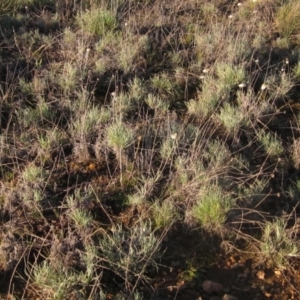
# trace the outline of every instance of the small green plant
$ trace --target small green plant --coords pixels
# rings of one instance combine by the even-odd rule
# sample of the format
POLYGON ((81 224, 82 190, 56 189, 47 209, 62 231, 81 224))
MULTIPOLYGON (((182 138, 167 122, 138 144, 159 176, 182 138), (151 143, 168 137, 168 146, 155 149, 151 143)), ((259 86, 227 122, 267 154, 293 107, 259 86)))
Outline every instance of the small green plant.
POLYGON ((284 151, 283 145, 282 144, 278 138, 277 135, 262 131, 261 131, 258 136, 258 139, 262 144, 267 154, 272 157, 277 157, 281 155, 284 151))
POLYGON ((201 9, 203 16, 204 19, 206 24, 207 24, 211 23, 213 19, 216 15, 217 11, 217 9, 214 3, 203 3, 203 5, 201 5, 201 9))
POLYGON ((228 148, 225 144, 218 140, 215 140, 208 143, 207 149, 208 150, 203 153, 203 157, 208 160, 208 166, 211 168, 216 169, 225 167, 231 158, 229 149, 228 148))
POLYGON ((145 96, 146 92, 145 84, 140 78, 136 77, 129 83, 130 94, 130 98, 131 96, 134 100, 134 101, 139 103, 145 96))
POLYGON ((126 128, 123 123, 119 122, 118 122, 111 125, 107 128, 106 137, 108 145, 109 146, 113 149, 118 156, 120 169, 120 181, 122 188, 123 186, 123 168, 122 151, 134 142, 134 131, 130 128, 126 128))
POLYGON ((106 123, 111 119, 112 115, 112 114, 111 110, 107 107, 101 107, 98 118, 99 118, 99 123, 106 123))
POLYGON ((299 1, 295 0, 291 0, 279 7, 276 13, 275 18, 275 24, 278 30, 282 35, 282 36, 286 38, 290 38, 293 34, 299 34, 300 30, 300 5, 299 1))
POLYGON ((292 79, 290 76, 284 73, 281 76, 280 81, 278 85, 276 85, 276 88, 274 92, 274 97, 277 98, 285 98, 287 99, 289 95, 289 93, 294 86, 295 85, 292 79))
POLYGON ((79 66, 74 63, 69 62, 65 62, 63 66, 62 71, 56 79, 56 81, 65 93, 66 94, 73 92, 78 85, 81 72, 80 71, 79 66))
POLYGON ((165 99, 169 99, 170 102, 170 97, 174 102, 180 93, 177 84, 176 86, 176 81, 172 80, 171 76, 163 71, 163 73, 157 74, 152 77, 149 83, 151 91, 152 91, 156 94, 165 99))
POLYGON ((14 1, 10 0, 3 0, 2 2, 1 0, 0 9, 0 17, 5 14, 10 13, 15 9, 16 9, 15 4, 14 6, 14 1))
POLYGON ((86 282, 86 275, 82 273, 75 273, 74 271, 66 270, 61 267, 53 268, 49 261, 44 261, 42 264, 33 266, 32 283, 40 289, 40 291, 45 299, 63 300, 70 297, 74 290, 80 286, 80 284, 86 282))
POLYGON ((297 81, 299 81, 300 79, 300 62, 298 62, 298 65, 297 63, 293 70, 294 75, 297 81))
POLYGON ((163 73, 161 74, 155 75, 151 80, 151 85, 153 88, 154 89, 158 91, 163 91, 167 92, 172 93, 173 85, 168 75, 169 74, 163 73))
POLYGON ((144 279, 146 275, 146 270, 150 267, 156 267, 156 260, 161 256, 160 249, 160 245, 161 241, 154 235, 151 222, 138 222, 133 227, 126 229, 121 225, 114 225, 111 229, 111 233, 108 233, 99 241, 102 259, 103 259, 109 269, 113 271, 118 276, 123 279, 125 286, 128 291, 132 291, 132 287, 136 286, 137 282, 144 279))
POLYGON ((127 147, 133 142, 134 138, 134 133, 132 129, 128 128, 125 127, 123 123, 119 122, 111 125, 107 128, 107 141, 109 146, 113 148, 115 152, 117 152, 121 151, 127 147))
POLYGON ((43 182, 43 179, 44 181, 46 175, 44 170, 42 166, 37 166, 33 164, 29 164, 23 171, 22 174, 22 178, 25 183, 36 183, 43 182))
POLYGON ((80 114, 81 115, 76 115, 76 117, 71 124, 70 129, 71 132, 73 136, 78 138, 81 140, 83 140, 95 131, 96 131, 99 121, 101 121, 99 108, 95 107, 87 107, 85 111, 83 113, 79 112, 80 114))
POLYGON ((120 69, 127 73, 131 71, 135 68, 135 60, 144 53, 147 46, 148 41, 147 37, 144 36, 137 38, 133 36, 133 37, 127 35, 125 40, 121 40, 120 43, 120 48, 116 56, 116 60, 120 69))
POLYGON ((218 63, 216 66, 216 72, 218 76, 218 84, 220 84, 222 90, 226 92, 230 91, 233 87, 238 85, 239 84, 244 82, 246 77, 246 73, 244 68, 230 64, 226 63, 218 63))
POLYGON ((288 193, 292 199, 293 201, 298 202, 300 201, 300 180, 297 180, 295 184, 293 186, 289 187, 289 193, 288 193))
POLYGON ((81 231, 87 228, 91 225, 92 219, 92 217, 87 212, 82 209, 72 209, 69 214, 70 218, 74 221, 75 227, 77 229, 80 231, 81 231))
POLYGON ((169 226, 173 223, 178 219, 178 215, 176 211, 176 209, 173 202, 167 200, 163 201, 160 205, 159 200, 155 201, 151 208, 153 221, 156 228, 164 228, 169 226))
POLYGON ((221 122, 227 130, 228 132, 232 133, 236 133, 241 127, 241 126, 246 124, 246 120, 245 116, 242 111, 240 111, 238 107, 233 106, 228 103, 224 103, 224 106, 221 108, 220 112, 217 117, 221 122))
POLYGON ((170 103, 169 103, 165 100, 161 99, 160 97, 153 94, 148 94, 148 96, 145 101, 149 106, 150 108, 155 110, 159 112, 165 112, 168 110, 170 103))
POLYGON ((37 203, 38 204, 43 198, 43 194, 41 189, 37 187, 33 188, 25 184, 22 187, 22 197, 24 201, 25 204, 33 210, 34 208, 33 202, 37 203))
POLYGON ((201 190, 198 196, 198 200, 192 210, 192 214, 197 221, 206 229, 212 231, 221 232, 224 227, 227 217, 228 212, 232 208, 233 204, 233 199, 223 191, 222 191, 220 187, 215 185, 211 185, 205 189, 201 190))
POLYGON ((67 197, 66 202, 68 209, 68 214, 69 218, 73 221, 74 227, 75 228, 80 232, 86 234, 91 227, 93 219, 90 213, 84 209, 81 204, 84 200, 85 196, 81 194, 80 190, 76 190, 74 195, 70 196, 67 197))
POLYGON ((63 132, 56 128, 49 130, 44 134, 42 134, 38 135, 37 139, 39 144, 39 148, 46 153, 59 146, 62 140, 65 136, 63 132))
POLYGON ((136 193, 128 195, 127 200, 127 204, 131 206, 135 206, 142 207, 144 205, 148 205, 148 203, 144 197, 138 192, 136 192, 136 193))
POLYGON ((133 98, 131 98, 130 94, 123 92, 120 93, 116 95, 113 95, 112 104, 112 114, 120 121, 124 119, 132 110, 135 104, 133 98))
POLYGON ((89 33, 98 37, 102 37, 106 35, 107 33, 111 32, 115 29, 117 24, 115 14, 109 10, 106 9, 102 7, 97 7, 99 8, 92 8, 92 9, 82 13, 82 14, 77 16, 77 22, 82 29, 83 30, 89 32, 89 33))
POLYGON ((176 136, 174 135, 172 139, 172 136, 166 137, 166 138, 163 142, 160 149, 160 154, 163 159, 168 160, 172 158, 172 156, 175 152, 178 147, 178 144, 176 140, 176 136))
POLYGON ((257 207, 266 197, 266 190, 265 190, 268 185, 268 180, 263 178, 264 179, 257 179, 252 183, 248 185, 243 184, 238 187, 238 191, 240 203, 243 206, 247 207, 251 209, 257 208, 257 207))
POLYGON ((131 205, 137 205, 148 204, 148 202, 151 198, 152 197, 156 187, 157 183, 161 178, 161 174, 159 173, 155 176, 151 176, 147 177, 143 176, 140 178, 139 182, 136 187, 136 193, 132 194, 133 195, 128 196, 128 204, 131 205))
POLYGON ((44 98, 39 98, 37 104, 35 108, 26 108, 23 110, 17 113, 19 117, 19 122, 25 127, 35 126, 48 125, 52 122, 55 116, 55 113, 51 106, 46 102, 44 98))
POLYGON ((268 222, 264 225, 262 238, 260 246, 263 256, 272 266, 283 269, 287 267, 288 263, 288 259, 292 257, 299 257, 300 255, 299 246, 297 241, 292 239, 287 233, 286 224, 282 219, 277 219, 272 222, 268 222))
POLYGON ((201 92, 198 93, 198 99, 194 100, 191 100, 186 104, 188 109, 189 114, 199 116, 203 115, 205 117, 213 113, 221 99, 222 94, 222 87, 216 83, 216 82, 215 78, 209 76, 204 78, 201 92))

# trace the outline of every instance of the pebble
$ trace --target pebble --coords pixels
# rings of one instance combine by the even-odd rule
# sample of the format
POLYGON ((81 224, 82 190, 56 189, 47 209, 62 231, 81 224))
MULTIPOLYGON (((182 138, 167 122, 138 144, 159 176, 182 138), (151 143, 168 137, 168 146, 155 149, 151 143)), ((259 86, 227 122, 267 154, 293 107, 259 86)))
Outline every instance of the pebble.
POLYGON ((265 272, 261 270, 256 273, 256 277, 261 280, 264 280, 265 276, 265 272))
POLYGON ((281 271, 279 270, 274 270, 274 274, 277 276, 281 276, 281 271))
POLYGON ((264 292, 265 297, 270 298, 272 297, 272 294, 268 292, 264 292))
POLYGON ((225 294, 222 298, 222 300, 238 300, 238 298, 234 296, 227 294, 225 294))
POLYGON ((205 292, 209 294, 215 293, 218 294, 222 293, 223 289, 223 285, 220 284, 212 281, 210 280, 206 280, 202 283, 202 287, 205 292))

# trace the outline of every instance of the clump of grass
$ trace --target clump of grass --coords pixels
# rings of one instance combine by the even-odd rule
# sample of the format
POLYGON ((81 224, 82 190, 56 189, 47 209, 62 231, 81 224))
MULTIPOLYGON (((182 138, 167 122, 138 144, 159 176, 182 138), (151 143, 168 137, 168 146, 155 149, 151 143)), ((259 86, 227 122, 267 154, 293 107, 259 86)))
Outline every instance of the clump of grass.
POLYGON ((296 65, 293 69, 293 73, 296 80, 299 81, 300 79, 300 65, 299 61, 297 65, 296 63, 296 65))
POLYGON ((202 115, 205 117, 213 113, 221 99, 222 95, 223 95, 222 88, 216 81, 215 78, 208 76, 209 77, 205 77, 202 85, 202 89, 198 94, 198 99, 194 100, 191 100, 186 104, 188 109, 189 114, 197 116, 201 116, 202 115))
POLYGON ((290 76, 283 73, 281 77, 281 81, 277 91, 277 93, 279 97, 283 97, 287 98, 289 95, 292 89, 295 85, 295 84, 290 76))
POLYGON ((44 261, 41 265, 34 265, 31 279, 33 284, 39 288, 41 293, 45 299, 52 299, 59 300, 66 299, 66 297, 71 297, 71 294, 75 292, 73 291, 80 286, 80 284, 84 285, 88 282, 86 274, 82 273, 77 273, 74 271, 69 270, 65 270, 61 267, 54 269, 48 261, 44 261))
POLYGON ((101 118, 99 109, 97 107, 89 106, 91 107, 87 107, 84 113, 79 115, 80 114, 76 115, 76 117, 72 122, 70 128, 71 126, 70 131, 72 135, 73 136, 80 139, 81 140, 83 140, 97 130, 97 126, 101 118))
POLYGON ((264 179, 256 179, 253 183, 246 187, 244 186, 242 187, 243 193, 242 191, 243 196, 248 197, 250 197, 253 201, 253 197, 255 197, 259 196, 261 200, 261 197, 265 197, 265 195, 263 192, 263 191, 267 185, 267 181, 264 179))
POLYGON ((178 214, 176 210, 175 204, 171 201, 166 200, 164 201, 160 204, 158 200, 156 201, 155 201, 151 208, 153 221, 156 228, 165 228, 170 226, 170 225, 178 220, 178 214))
POLYGON ((168 101, 162 99, 158 96, 153 94, 148 94, 148 95, 145 101, 149 106, 152 109, 158 112, 163 112, 161 113, 167 112, 169 107, 170 103, 168 103, 168 101))
POLYGON ((143 66, 142 59, 141 61, 137 60, 141 58, 147 51, 148 40, 147 36, 137 37, 139 38, 129 36, 127 35, 125 39, 120 40, 118 52, 117 50, 116 55, 116 60, 120 69, 127 73, 131 71, 132 71, 141 64, 141 66, 143 66))
POLYGON ((120 169, 120 181, 122 188, 123 186, 123 166, 122 151, 133 143, 134 139, 134 131, 130 128, 126 128, 122 122, 116 122, 108 127, 107 129, 106 136, 107 142, 109 147, 111 147, 117 155, 118 157, 120 169))
POLYGON ((150 90, 161 97, 165 100, 168 100, 171 104, 171 100, 174 103, 177 99, 180 94, 180 91, 177 85, 175 80, 172 79, 170 75, 165 72, 162 72, 162 73, 154 75, 150 80, 149 84, 150 90))
POLYGON ((300 180, 297 180, 289 189, 289 195, 292 199, 294 201, 297 203, 300 201, 300 180))
POLYGON ((161 178, 161 174, 159 173, 155 175, 157 176, 147 176, 149 177, 142 176, 139 181, 136 185, 136 193, 132 194, 128 196, 128 204, 131 205, 137 205, 139 206, 144 205, 148 205, 155 191, 157 184, 161 178))
POLYGON ((75 92, 75 90, 79 85, 79 81, 81 74, 79 67, 74 63, 68 62, 68 61, 63 64, 63 68, 61 73, 56 79, 56 81, 65 93, 66 95, 71 92, 75 92))
POLYGON ((223 25, 217 22, 212 22, 203 27, 198 27, 199 29, 195 31, 194 37, 195 43, 195 49, 198 61, 204 62, 209 61, 222 61, 227 64, 230 63, 238 63, 244 60, 249 54, 250 49, 248 42, 248 38, 247 34, 241 34, 237 37, 234 31, 227 26, 223 26, 223 25))
POLYGON ((192 214, 197 221, 206 229, 213 232, 221 232, 224 228, 228 213, 232 207, 234 203, 232 198, 223 191, 220 187, 215 185, 211 185, 201 190, 198 196, 198 200, 192 209, 192 214))
POLYGON ((33 164, 30 164, 23 170, 22 174, 22 178, 25 183, 36 183, 43 182, 46 177, 45 171, 43 168, 43 166, 37 166, 33 164))
POLYGON ((135 102, 140 103, 144 98, 146 94, 146 90, 145 83, 140 78, 136 77, 134 77, 134 79, 129 83, 130 95, 134 100, 135 102))
POLYGON ((10 11, 10 13, 15 9, 14 4, 12 0, 5 0, 1 2, 0 7, 0 17, 5 14, 9 13, 10 11))
POLYGON ((112 104, 112 112, 114 117, 119 121, 124 120, 133 109, 135 105, 135 100, 131 97, 130 93, 120 92, 119 94, 113 95, 112 104))
POLYGON ((218 83, 221 87, 222 91, 226 92, 230 91, 233 87, 238 85, 239 84, 244 82, 246 77, 246 73, 244 68, 242 67, 236 66, 232 64, 225 63, 221 62, 223 63, 217 63, 216 66, 216 72, 218 76, 218 83))
POLYGON ((203 154, 204 158, 207 159, 208 163, 208 167, 213 169, 224 168, 229 161, 231 157, 230 152, 228 148, 225 144, 218 140, 215 140, 208 143, 207 149, 203 154))
MULTIPOLYGON (((77 199, 74 198, 76 197, 69 196, 67 199, 67 203, 69 210, 68 215, 74 223, 74 228, 75 228, 80 232, 82 232, 88 230, 89 226, 90 226, 93 219, 92 218, 90 214, 82 208, 81 209, 79 203, 77 204, 76 205, 76 201, 80 201, 77 199)), ((77 192, 77 197, 80 196, 77 192)))
POLYGON ((178 144, 176 140, 176 137, 174 138, 170 136, 167 136, 163 142, 160 149, 160 154, 163 159, 167 161, 172 159, 173 154, 175 153, 178 147, 178 144))
POLYGON ((134 133, 132 129, 128 128, 125 127, 123 123, 119 122, 118 122, 111 125, 107 128, 107 141, 109 146, 113 148, 115 152, 117 152, 121 151, 127 147, 133 142, 134 138, 134 133))
POLYGON ((36 127, 37 126, 50 125, 54 120, 55 116, 55 112, 53 108, 51 107, 49 103, 48 104, 43 97, 39 98, 35 108, 26 108, 16 113, 19 117, 19 122, 26 128, 28 128, 32 126, 36 127))
POLYGON ((39 135, 38 135, 37 139, 38 143, 39 146, 38 146, 40 154, 44 154, 45 156, 50 155, 51 151, 58 148, 63 142, 67 140, 66 135, 63 131, 58 129, 59 128, 53 128, 46 131, 46 132, 39 135))
POLYGON ((267 154, 272 157, 277 157, 281 155, 284 151, 283 145, 282 144, 277 135, 270 133, 262 131, 261 131, 258 136, 258 139, 262 144, 267 154))
POLYGON ((288 234, 286 227, 286 223, 281 219, 276 219, 275 221, 266 223, 263 229, 263 235, 261 239, 260 247, 262 252, 263 257, 273 266, 278 268, 283 269, 287 267, 289 263, 289 258, 295 257, 299 257, 300 253, 299 249, 299 245, 297 241, 292 239, 288 234))
POLYGON ((276 13, 275 18, 275 24, 278 30, 282 35, 284 38, 288 38, 288 39, 294 34, 299 34, 300 30, 300 6, 299 2, 295 0, 291 0, 279 7, 276 13))
POLYGON ((129 292, 135 286, 138 281, 145 279, 147 267, 156 267, 156 260, 161 256, 160 249, 161 242, 155 235, 152 228, 152 224, 149 222, 137 222, 133 227, 126 229, 121 226, 123 225, 114 225, 111 230, 111 233, 107 233, 99 242, 101 251, 101 255, 108 268, 121 278, 123 279, 126 288, 129 292))
POLYGON ((219 115, 218 113, 218 118, 227 130, 228 132, 233 133, 237 132, 242 126, 247 124, 246 116, 244 114, 238 107, 233 106, 228 103, 224 103, 224 105, 221 109, 219 115))
POLYGON ((76 19, 78 24, 82 30, 87 32, 98 37, 102 37, 106 35, 107 33, 111 32, 115 29, 117 24, 115 15, 113 12, 102 7, 96 7, 89 10, 82 13, 82 14, 78 15, 76 19))

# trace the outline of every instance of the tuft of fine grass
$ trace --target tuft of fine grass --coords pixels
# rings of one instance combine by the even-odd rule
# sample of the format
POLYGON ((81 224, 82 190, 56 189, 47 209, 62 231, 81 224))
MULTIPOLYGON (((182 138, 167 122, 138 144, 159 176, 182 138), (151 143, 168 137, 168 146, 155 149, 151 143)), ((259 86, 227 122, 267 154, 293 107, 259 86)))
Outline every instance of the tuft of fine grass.
POLYGON ((102 37, 111 32, 115 29, 117 24, 116 22, 116 18, 113 12, 102 7, 100 8, 93 8, 84 12, 83 12, 77 16, 77 22, 80 27, 82 30, 98 37, 102 37))

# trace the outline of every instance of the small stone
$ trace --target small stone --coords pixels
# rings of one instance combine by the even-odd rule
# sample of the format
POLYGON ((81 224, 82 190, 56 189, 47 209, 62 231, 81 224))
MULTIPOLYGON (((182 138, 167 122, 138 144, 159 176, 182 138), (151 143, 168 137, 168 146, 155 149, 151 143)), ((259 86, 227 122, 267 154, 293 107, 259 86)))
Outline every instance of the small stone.
POLYGON ((280 270, 274 270, 274 274, 277 276, 281 276, 282 275, 280 270))
POLYGON ((238 300, 238 298, 234 296, 227 294, 225 294, 222 298, 222 300, 238 300))
POLYGON ((265 297, 269 298, 273 295, 270 293, 265 291, 264 293, 265 297))
POLYGON ((261 280, 264 280, 265 276, 265 272, 261 270, 256 273, 256 277, 261 280))
POLYGON ((205 292, 209 294, 215 293, 218 294, 222 293, 223 289, 223 286, 221 284, 214 282, 210 280, 206 280, 202 283, 202 287, 205 292))

